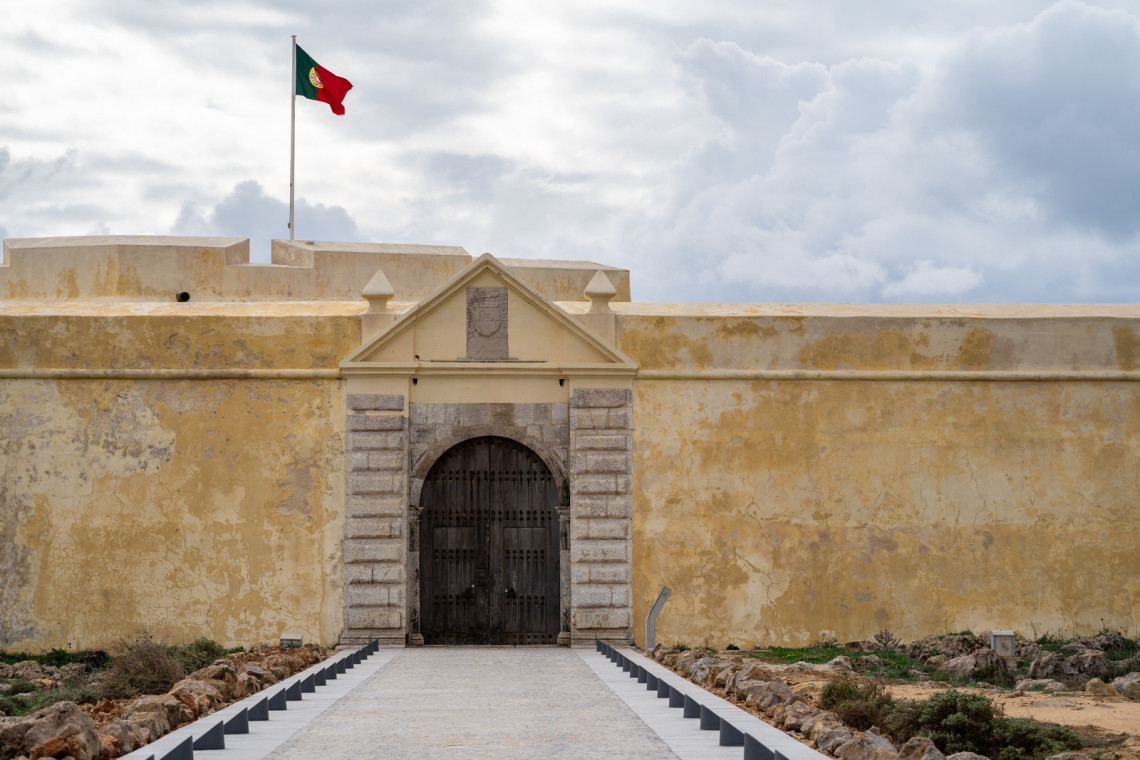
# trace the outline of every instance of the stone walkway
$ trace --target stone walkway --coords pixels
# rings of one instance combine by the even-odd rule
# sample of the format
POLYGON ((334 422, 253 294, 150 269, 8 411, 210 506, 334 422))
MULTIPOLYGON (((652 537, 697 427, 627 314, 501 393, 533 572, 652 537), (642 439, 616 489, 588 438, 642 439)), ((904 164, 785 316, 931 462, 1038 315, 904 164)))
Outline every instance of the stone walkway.
POLYGON ((677 759, 677 755, 595 673, 577 652, 564 648, 479 648, 419 648, 402 650, 347 697, 316 718, 268 756, 277 760, 324 760, 328 758, 456 759, 575 758, 677 759))

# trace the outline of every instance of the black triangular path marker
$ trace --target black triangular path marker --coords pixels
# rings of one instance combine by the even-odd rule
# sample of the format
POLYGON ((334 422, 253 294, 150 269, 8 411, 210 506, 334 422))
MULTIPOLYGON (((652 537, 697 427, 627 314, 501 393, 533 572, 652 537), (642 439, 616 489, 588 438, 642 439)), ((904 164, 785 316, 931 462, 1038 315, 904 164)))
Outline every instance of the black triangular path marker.
POLYGON ((334 664, 330 664, 324 671, 326 681, 337 680, 337 670, 334 664))
POLYGON ((351 655, 346 657, 338 662, 343 663, 346 670, 351 669, 355 667, 355 657, 351 655))
POLYGON ((749 734, 746 734, 744 740, 744 760, 773 760, 775 754, 766 746, 749 734))
POLYGON ((251 707, 248 711, 248 717, 250 721, 265 721, 269 719, 268 712, 268 699, 262 699, 251 707))
POLYGON ((304 693, 315 693, 315 675, 311 674, 300 681, 300 691, 304 693))
POLYGON ((229 735, 236 734, 249 734, 249 710, 244 708, 227 722, 225 724, 224 733, 229 735))
POLYGON ((323 668, 319 668, 313 673, 312 677, 314 678, 315 686, 322 686, 326 685, 325 671, 323 668))
POLYGON ((224 734, 224 726, 222 722, 218 722, 193 742, 193 750, 220 750, 225 749, 224 734))
POLYGON ((337 660, 334 664, 335 669, 337 673, 346 673, 346 666, 343 658, 337 660))
POLYGON ((193 738, 187 737, 184 741, 180 743, 164 756, 161 760, 193 760, 193 738))
POLYGON ((279 690, 268 698, 268 709, 271 711, 281 711, 287 709, 287 698, 284 690, 279 690))
POLYGON ((744 743, 744 734, 739 730, 726 721, 722 720, 720 728, 719 741, 719 746, 742 746, 744 743))
POLYGON ((302 701, 302 687, 300 682, 294 681, 285 691, 285 697, 287 701, 302 701))

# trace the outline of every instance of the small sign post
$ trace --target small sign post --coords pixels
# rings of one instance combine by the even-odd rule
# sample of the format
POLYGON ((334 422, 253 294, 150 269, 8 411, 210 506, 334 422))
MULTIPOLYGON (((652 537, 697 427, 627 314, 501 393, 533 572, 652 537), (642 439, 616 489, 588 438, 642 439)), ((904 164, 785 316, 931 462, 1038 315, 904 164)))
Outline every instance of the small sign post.
POLYGON ((660 613, 671 591, 668 587, 663 587, 645 620, 645 650, 647 654, 651 652, 655 645, 655 620, 660 613))

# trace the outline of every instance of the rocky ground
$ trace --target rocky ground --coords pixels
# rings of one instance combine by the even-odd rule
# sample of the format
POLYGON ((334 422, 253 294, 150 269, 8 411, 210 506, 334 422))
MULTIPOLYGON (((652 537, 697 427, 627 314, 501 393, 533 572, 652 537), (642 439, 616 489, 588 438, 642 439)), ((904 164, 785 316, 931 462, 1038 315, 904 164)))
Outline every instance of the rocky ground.
MULTIPOLYGON (((76 760, 109 760, 145 745, 175 729, 263 689, 327 658, 333 651, 312 645, 296 648, 263 647, 226 656, 178 681, 167 693, 116 699, 104 698, 79 704, 68 698, 25 716, 0 717, 0 760, 72 757, 76 760)), ((9 665, 0 665, 0 695, 7 694, 7 700, 42 700, 49 692, 91 701, 98 693, 109 672, 78 663, 54 667, 31 660, 9 665)))
MULTIPOLYGON (((1084 748, 1066 752, 1057 760, 1140 760, 1140 657, 1135 643, 1114 632, 1062 641, 1048 636, 1033 642, 1018 638, 1015 658, 1000 658, 982 638, 969 633, 930 637, 904 646, 884 632, 877 641, 851 642, 841 647, 834 642, 824 642, 802 650, 717 651, 659 646, 651 653, 655 660, 830 755, 845 760, 942 760, 946 755, 929 739, 918 735, 904 742, 891 742, 885 727, 853 727, 820 705, 826 685, 839 678, 864 684, 883 683, 887 700, 924 700, 948 690, 982 695, 991 700, 999 716, 1057 723, 1074 728, 1084 748)), ((953 760, 978 760, 972 752, 949 754, 953 760)), ((1000 760, 1020 756, 1007 748, 1000 760)))

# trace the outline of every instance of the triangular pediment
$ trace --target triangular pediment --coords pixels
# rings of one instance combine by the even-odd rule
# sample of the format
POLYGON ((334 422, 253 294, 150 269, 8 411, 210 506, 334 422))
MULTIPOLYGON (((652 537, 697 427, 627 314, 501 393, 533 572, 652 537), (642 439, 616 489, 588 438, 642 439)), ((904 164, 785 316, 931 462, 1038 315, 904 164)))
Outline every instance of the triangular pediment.
POLYGON ((574 371, 631 374, 637 370, 634 361, 515 276, 490 254, 483 255, 383 331, 365 340, 361 346, 340 363, 342 370, 351 373, 373 371, 382 372, 469 371, 505 373, 543 370, 571 375, 574 371))

